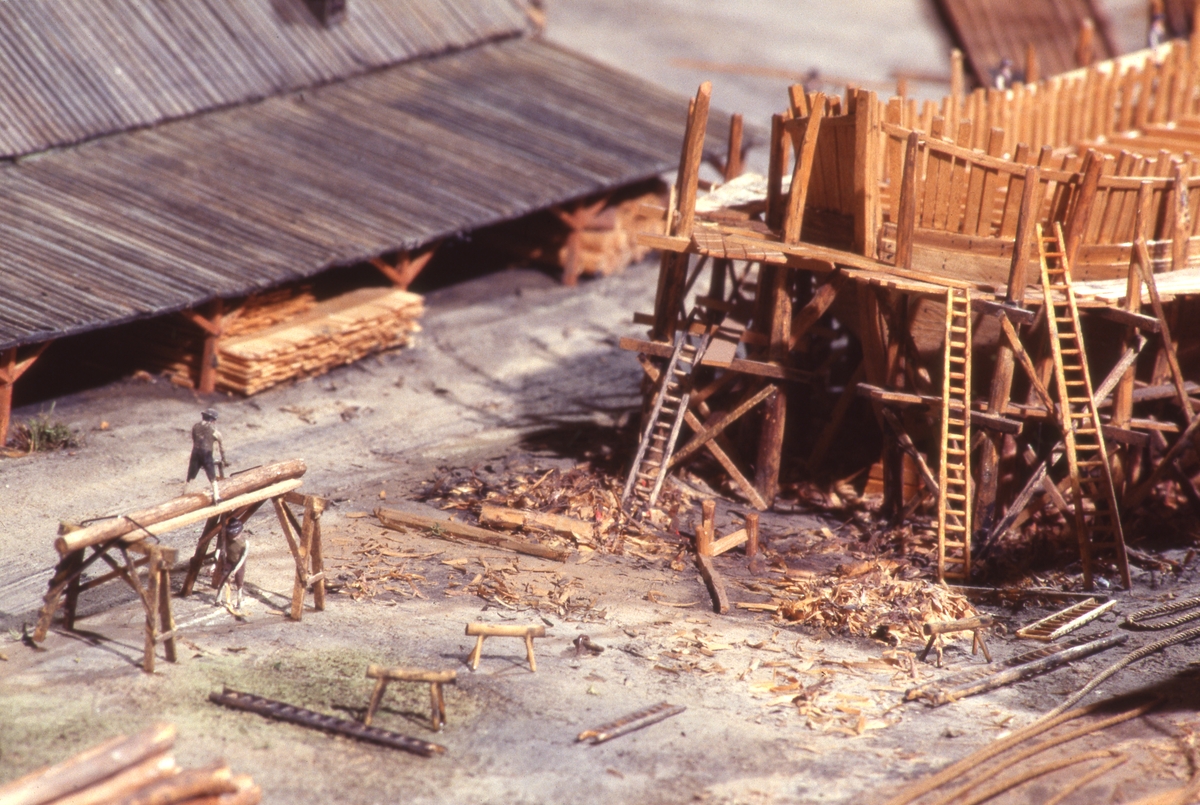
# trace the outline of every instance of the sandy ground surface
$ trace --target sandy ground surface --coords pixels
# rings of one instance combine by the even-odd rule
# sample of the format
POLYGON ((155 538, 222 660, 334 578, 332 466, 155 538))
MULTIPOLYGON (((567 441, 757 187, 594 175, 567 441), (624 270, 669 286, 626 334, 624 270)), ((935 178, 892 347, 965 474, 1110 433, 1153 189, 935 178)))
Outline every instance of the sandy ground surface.
MULTIPOLYGON (((1114 652, 1027 683, 937 709, 899 701, 912 682, 981 663, 958 642, 946 653, 947 668, 898 666, 891 646, 879 641, 814 633, 741 609, 723 618, 708 613, 705 589, 690 566, 674 571, 663 561, 578 553, 562 564, 380 529, 366 513, 379 504, 422 510, 412 498, 442 467, 569 466, 570 433, 611 429, 637 401, 639 367, 615 345, 621 335, 638 334, 629 313, 649 309, 656 277, 645 264, 621 276, 566 290, 536 271, 510 271, 432 293, 417 345, 247 400, 199 397, 164 383, 123 382, 57 401, 56 416, 84 433, 84 444, 73 451, 0 461, 0 782, 157 719, 179 725, 177 756, 187 766, 222 757, 263 785, 267 803, 388 802, 868 802, 1031 721, 1116 657, 1114 652), (233 470, 299 456, 309 463, 304 488, 334 501, 323 522, 332 578, 353 567, 363 544, 387 542, 398 568, 421 578, 368 600, 355 601, 344 584, 321 613, 307 609, 301 624, 284 617, 293 577, 284 539, 264 514, 250 522, 249 619, 240 622, 216 606, 207 585, 176 603, 181 661, 141 672, 141 611, 131 592, 113 584, 84 595, 78 633, 54 630, 40 649, 23 643, 56 556, 51 544, 59 522, 109 515, 171 497, 180 487, 192 422, 210 403, 218 408, 233 470), (369 662, 458 669, 459 683, 448 691, 449 725, 438 735, 427 730, 425 690, 393 685, 376 724, 445 744, 448 754, 430 761, 209 705, 208 692, 229 686, 350 718, 361 715, 371 690, 363 672, 369 662), (533 675, 517 641, 489 641, 478 672, 467 670, 464 623, 475 620, 547 624, 533 675), (500 571, 512 586, 567 593, 560 611, 510 611, 461 592, 470 576, 500 571), (684 715, 597 748, 574 744, 577 732, 661 700, 687 705, 684 715), (821 701, 829 716, 812 721, 794 701, 798 691, 821 701), (578 657, 571 640, 584 632, 606 651, 578 657)), ((794 4, 603 3, 565 0, 552 5, 550 36, 690 93, 704 75, 669 63, 675 57, 797 66, 887 83, 892 69, 943 70, 946 43, 924 3, 794 4)), ((1158 685, 1176 695, 1154 724, 1140 722, 1116 738, 1141 741, 1139 754, 1119 780, 1083 790, 1067 804, 1122 800, 1175 783, 1182 771, 1170 734, 1195 716, 1187 647, 1156 655, 1102 688, 1101 696, 1158 685)), ((784 87, 719 78, 717 103, 765 117, 780 104, 784 87)), ((1140 571, 1121 611, 1200 589, 1191 571, 1168 583, 1140 571)), ((768 544, 833 523, 814 516, 770 514, 762 522, 768 544)), ((741 601, 747 561, 736 551, 717 560, 741 601)), ((999 619, 1015 628, 1045 611, 996 609, 999 619)), ((996 635, 989 642, 999 659, 1028 647, 996 635)), ((188 555, 196 529, 166 538, 188 555)), ((1044 802, 1047 790, 1037 789, 1014 802, 1044 802)), ((1092 632, 1115 627, 1110 614, 1092 632)))

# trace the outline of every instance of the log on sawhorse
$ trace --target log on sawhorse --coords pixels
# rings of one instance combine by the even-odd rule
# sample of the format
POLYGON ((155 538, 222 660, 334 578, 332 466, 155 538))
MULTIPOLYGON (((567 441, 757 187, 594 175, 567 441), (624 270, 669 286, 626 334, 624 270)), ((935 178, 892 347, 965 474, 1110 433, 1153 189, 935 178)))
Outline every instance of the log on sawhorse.
POLYGON ((157 544, 117 537, 107 542, 90 546, 92 553, 85 558, 85 547, 72 551, 61 559, 51 580, 33 637, 38 642, 44 640, 55 614, 61 605, 64 609, 63 626, 70 630, 74 630, 79 593, 116 579, 124 580, 137 594, 146 613, 143 669, 150 674, 154 671, 157 643, 164 643, 165 660, 176 663, 177 655, 175 642, 176 630, 170 601, 170 572, 176 558, 176 549, 157 544), (111 568, 111 572, 83 581, 84 571, 99 559, 111 568), (112 551, 120 554, 121 562, 112 556, 112 551), (131 558, 130 553, 140 554, 141 558, 131 558), (143 567, 147 575, 143 581, 141 574, 143 567))

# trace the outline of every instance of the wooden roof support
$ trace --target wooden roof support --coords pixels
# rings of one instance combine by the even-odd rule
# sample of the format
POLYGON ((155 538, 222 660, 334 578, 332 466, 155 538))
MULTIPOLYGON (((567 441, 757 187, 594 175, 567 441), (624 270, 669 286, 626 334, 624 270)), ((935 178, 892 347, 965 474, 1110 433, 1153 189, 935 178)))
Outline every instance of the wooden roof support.
POLYGON ((564 224, 568 227, 569 232, 566 243, 566 257, 564 261, 562 281, 563 285, 570 287, 576 286, 583 269, 579 262, 580 232, 587 228, 608 203, 612 193, 608 193, 591 202, 577 202, 570 211, 561 207, 553 207, 549 210, 564 224))
MULTIPOLYGON (((764 266, 760 268, 758 292, 764 303, 759 309, 765 316, 769 337, 768 358, 772 363, 785 365, 788 357, 792 322, 791 272, 787 268, 764 266)), ((755 487, 769 507, 777 494, 784 442, 788 393, 788 387, 780 382, 776 393, 765 402, 756 464, 755 487)))
POLYGON ((404 252, 398 258, 395 266, 390 265, 381 258, 371 258, 368 262, 379 271, 400 290, 406 290, 431 260, 440 245, 439 240, 416 252, 404 252))
POLYGON ((18 347, 13 347, 0 353, 0 448, 3 448, 7 441, 10 424, 14 384, 30 367, 53 341, 46 341, 36 346, 31 354, 18 361, 18 347))
POLYGON ((213 393, 215 388, 218 359, 219 340, 223 333, 223 320, 224 304, 222 299, 218 297, 209 303, 207 317, 192 309, 183 309, 179 313, 203 331, 203 344, 200 358, 198 375, 194 381, 194 388, 201 393, 213 393))

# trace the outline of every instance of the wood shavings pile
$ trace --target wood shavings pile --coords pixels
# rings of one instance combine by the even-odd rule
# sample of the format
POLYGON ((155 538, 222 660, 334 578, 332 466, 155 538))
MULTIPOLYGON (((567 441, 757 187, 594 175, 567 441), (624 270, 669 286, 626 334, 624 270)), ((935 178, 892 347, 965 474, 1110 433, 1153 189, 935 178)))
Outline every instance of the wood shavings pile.
POLYGON ((397 542, 384 536, 362 538, 361 542, 335 537, 331 538, 329 559, 337 565, 345 592, 357 601, 368 599, 387 593, 407 598, 426 598, 420 586, 428 583, 426 576, 409 570, 410 560, 422 561, 438 555, 441 551, 423 553, 399 550, 397 542), (346 551, 352 544, 355 549, 346 551))
POLYGON ((820 575, 811 573, 789 574, 781 578, 748 585, 751 590, 771 593, 779 618, 839 633, 922 642, 921 627, 927 621, 941 621, 972 617, 976 612, 965 597, 922 578, 912 578, 919 572, 908 563, 884 558, 877 558, 839 567, 834 574, 820 575))
MULTIPOLYGON (((418 499, 444 510, 459 510, 477 515, 484 503, 525 511, 560 515, 595 524, 595 542, 576 537, 573 541, 576 546, 620 553, 627 539, 622 533, 626 524, 619 511, 619 503, 623 480, 598 471, 585 463, 566 469, 522 466, 507 468, 498 473, 462 468, 444 471, 418 499)), ((669 509, 678 504, 678 493, 664 488, 659 504, 660 508, 669 509)), ((655 541, 630 540, 643 551, 656 550, 655 541)), ((538 542, 553 544, 554 537, 548 534, 538 542)), ((538 532, 537 527, 528 527, 529 532, 538 532)))
POLYGON ((516 611, 533 611, 555 615, 567 620, 586 620, 603 619, 606 613, 594 609, 598 597, 585 594, 580 579, 573 577, 565 577, 557 572, 541 574, 533 581, 523 581, 516 578, 523 571, 518 557, 506 562, 478 558, 446 560, 441 563, 453 568, 470 577, 465 583, 449 582, 444 593, 448 597, 475 595, 500 608, 516 611), (481 570, 474 572, 477 565, 481 570))

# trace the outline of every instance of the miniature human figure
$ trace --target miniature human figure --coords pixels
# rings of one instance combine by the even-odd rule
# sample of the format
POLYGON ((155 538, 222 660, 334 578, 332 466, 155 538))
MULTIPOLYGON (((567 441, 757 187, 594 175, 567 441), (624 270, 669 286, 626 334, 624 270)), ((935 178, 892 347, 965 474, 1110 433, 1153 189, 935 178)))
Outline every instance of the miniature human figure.
POLYGON ((218 588, 216 605, 228 605, 231 588, 235 599, 232 607, 235 611, 241 609, 243 598, 243 590, 246 560, 248 555, 248 540, 243 534, 243 524, 236 518, 231 518, 225 525, 218 537, 218 552, 217 563, 214 569, 214 585, 218 588))
POLYGON ((1147 37, 1148 48, 1156 48, 1166 42, 1169 37, 1162 1, 1150 3, 1150 20, 1147 37))
POLYGON ((210 407, 201 413, 202 421, 195 424, 192 430, 193 446, 189 463, 187 478, 182 491, 186 493, 187 487, 196 476, 202 466, 211 485, 213 505, 220 501, 216 483, 216 474, 213 455, 214 444, 219 448, 221 465, 225 465, 225 455, 221 437, 215 426, 217 411, 210 407))
POLYGON ((993 73, 994 88, 998 90, 1006 90, 1012 87, 1015 77, 1013 63, 1011 59, 1005 58, 1001 60, 999 67, 993 73))

